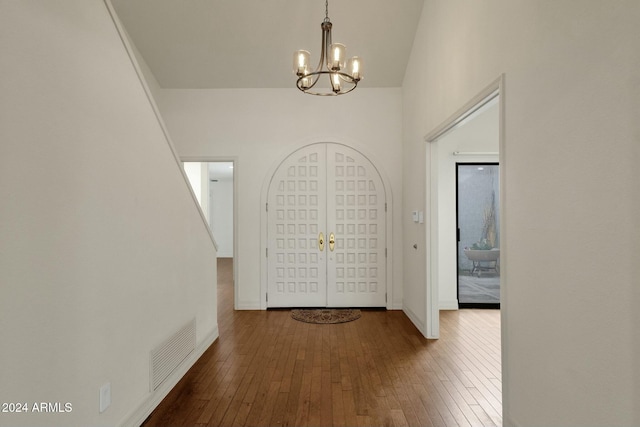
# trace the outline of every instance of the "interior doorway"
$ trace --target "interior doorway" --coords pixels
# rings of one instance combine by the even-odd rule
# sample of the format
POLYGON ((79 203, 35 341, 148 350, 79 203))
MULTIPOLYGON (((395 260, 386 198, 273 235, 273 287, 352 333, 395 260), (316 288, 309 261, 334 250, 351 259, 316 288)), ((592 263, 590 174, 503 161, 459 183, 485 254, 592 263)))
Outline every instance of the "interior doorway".
POLYGON ((237 304, 237 289, 235 285, 237 281, 237 273, 239 261, 237 257, 237 228, 236 189, 237 161, 233 159, 220 159, 222 160, 198 161, 183 161, 183 167, 202 210, 203 215, 206 219, 217 246, 218 265, 224 263, 226 270, 231 270, 234 287, 234 305, 237 304))
POLYGON ((233 209, 234 191, 234 166, 233 162, 208 162, 209 198, 209 223, 215 238, 218 245, 218 258, 233 258, 234 248, 233 229, 234 231, 234 213, 233 209))
POLYGON ((500 255, 499 232, 500 228, 499 209, 499 165, 495 163, 456 163, 456 200, 457 236, 457 291, 459 308, 500 308, 500 255))
MULTIPOLYGON (((425 302, 426 310, 424 334, 427 338, 439 338, 439 310, 454 310, 459 309, 457 277, 457 255, 458 250, 456 216, 455 164, 459 162, 498 163, 504 168, 504 75, 501 75, 451 116, 426 135, 426 167, 428 171, 426 178, 426 191, 427 225, 425 229, 427 245, 426 258, 426 283, 425 302)), ((500 282, 501 301, 505 297, 504 274, 501 274, 500 282)), ((503 173, 500 177, 499 194, 503 195, 505 178, 503 173)), ((506 253, 501 253, 501 261, 504 266, 506 253)), ((501 206, 501 217, 504 221, 504 206, 501 206)), ((504 232, 499 237, 504 241, 504 232)), ((501 304, 502 313, 506 308, 501 304)))

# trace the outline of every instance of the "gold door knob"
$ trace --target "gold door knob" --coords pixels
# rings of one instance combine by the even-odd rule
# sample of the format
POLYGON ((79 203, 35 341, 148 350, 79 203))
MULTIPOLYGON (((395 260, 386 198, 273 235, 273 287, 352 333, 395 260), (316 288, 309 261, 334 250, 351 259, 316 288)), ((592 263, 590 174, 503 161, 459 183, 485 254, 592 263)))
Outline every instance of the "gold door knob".
POLYGON ((331 251, 334 251, 335 242, 335 238, 334 233, 331 233, 329 237, 329 247, 331 251))
POLYGON ((324 236, 322 232, 320 232, 318 239, 318 246, 320 251, 323 251, 324 249, 325 242, 324 240, 324 236))

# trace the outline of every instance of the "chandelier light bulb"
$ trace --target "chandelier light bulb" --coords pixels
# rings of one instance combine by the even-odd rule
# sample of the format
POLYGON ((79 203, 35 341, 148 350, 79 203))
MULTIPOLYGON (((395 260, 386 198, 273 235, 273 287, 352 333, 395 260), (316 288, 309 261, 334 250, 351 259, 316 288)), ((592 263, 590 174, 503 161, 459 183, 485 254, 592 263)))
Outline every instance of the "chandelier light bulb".
POLYGON ((310 59, 310 53, 305 50, 299 50, 294 53, 294 67, 293 71, 298 77, 306 75, 308 71, 310 59))
POLYGON ((332 74, 331 75, 331 80, 332 90, 336 93, 340 92, 341 88, 340 76, 338 73, 334 73, 332 74))
POLYGON ((313 78, 310 76, 305 76, 301 79, 300 83, 300 87, 303 89, 307 89, 311 87, 313 83, 313 78))
POLYGON ((362 77, 362 60, 357 56, 355 56, 350 59, 348 63, 348 67, 347 67, 351 75, 354 79, 354 80, 359 81, 362 77))
POLYGON ((328 62, 328 68, 333 71, 339 71, 344 68, 344 61, 346 48, 345 45, 338 43, 332 43, 330 50, 331 54, 329 55, 328 62))

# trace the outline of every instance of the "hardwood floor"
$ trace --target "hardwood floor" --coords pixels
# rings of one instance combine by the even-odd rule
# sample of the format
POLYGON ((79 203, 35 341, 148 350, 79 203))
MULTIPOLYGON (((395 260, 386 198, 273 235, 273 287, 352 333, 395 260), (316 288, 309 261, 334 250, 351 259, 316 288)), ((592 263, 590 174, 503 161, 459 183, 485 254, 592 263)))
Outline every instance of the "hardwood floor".
POLYGON ((445 311, 441 313, 441 339, 426 341, 402 311, 363 311, 361 318, 353 322, 333 325, 315 325, 294 321, 287 310, 265 311, 234 311, 231 259, 221 259, 218 264, 218 316, 220 337, 202 356, 145 422, 144 426, 455 426, 498 426, 502 425, 501 412, 500 322, 498 310, 473 310, 445 311))

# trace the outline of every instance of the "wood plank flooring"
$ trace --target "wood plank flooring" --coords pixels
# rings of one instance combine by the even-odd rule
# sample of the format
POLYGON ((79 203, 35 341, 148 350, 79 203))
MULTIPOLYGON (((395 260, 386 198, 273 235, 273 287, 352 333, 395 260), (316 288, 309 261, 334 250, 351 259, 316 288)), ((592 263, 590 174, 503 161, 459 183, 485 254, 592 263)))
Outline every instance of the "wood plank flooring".
POLYGON ((361 318, 352 322, 334 325, 316 325, 293 321, 288 310, 266 311, 234 311, 231 259, 220 259, 218 265, 218 317, 220 337, 202 356, 144 423, 144 427, 161 426, 493 426, 501 426, 500 318, 498 310, 473 310, 445 311, 441 313, 441 339, 425 340, 402 311, 363 311, 361 318))

